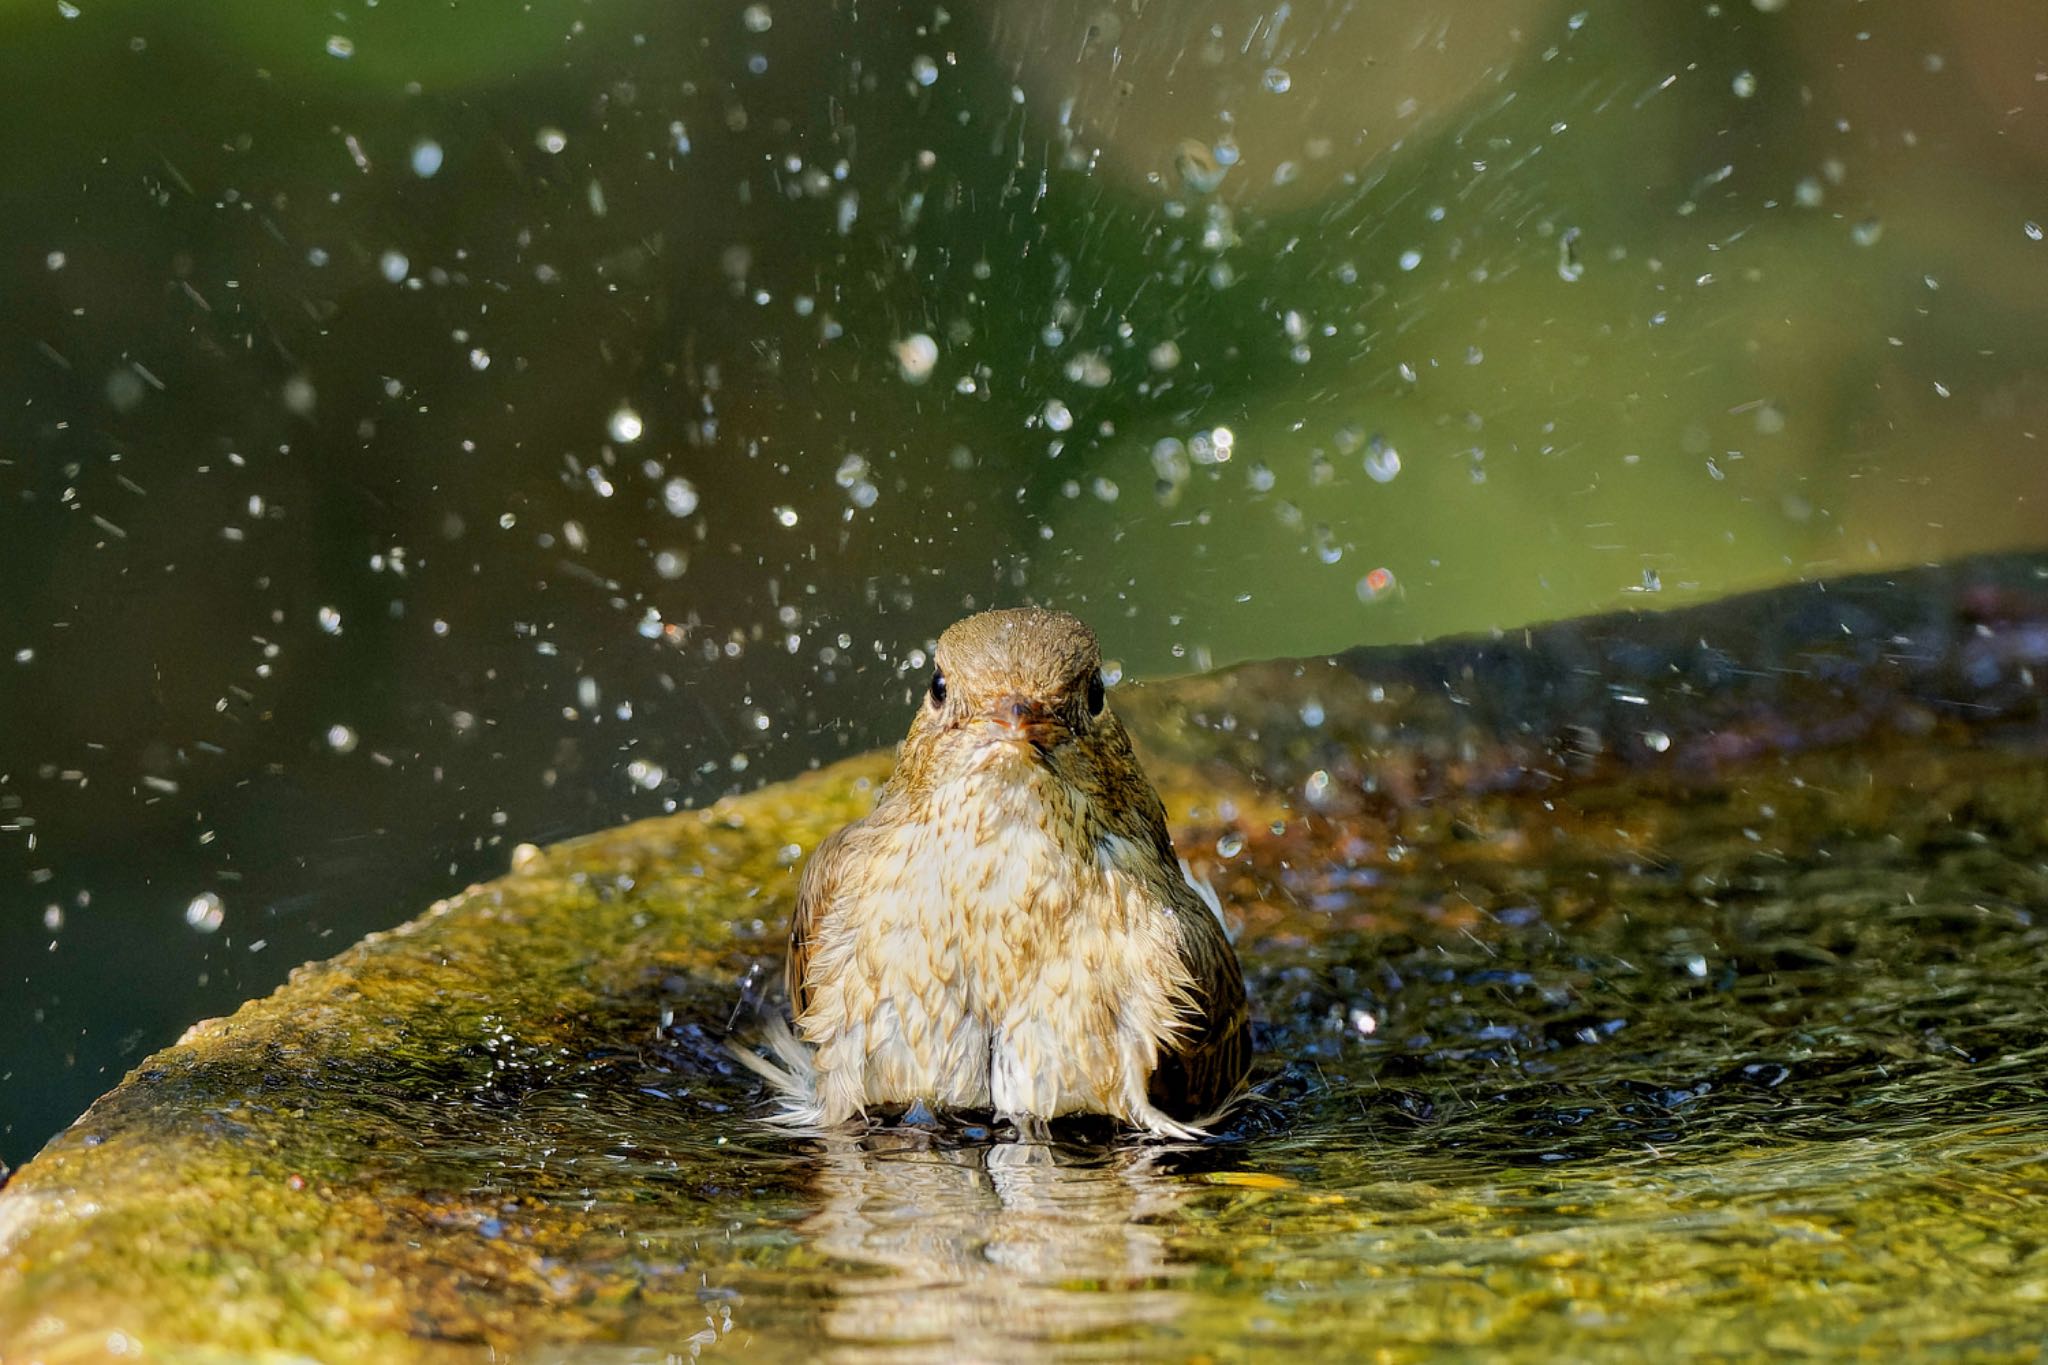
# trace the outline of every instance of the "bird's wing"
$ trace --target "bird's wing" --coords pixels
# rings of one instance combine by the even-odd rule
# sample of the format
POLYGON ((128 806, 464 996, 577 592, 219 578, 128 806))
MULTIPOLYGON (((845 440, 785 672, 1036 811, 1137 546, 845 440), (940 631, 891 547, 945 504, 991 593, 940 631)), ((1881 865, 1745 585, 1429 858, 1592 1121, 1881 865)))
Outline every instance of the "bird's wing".
POLYGON ((812 853, 801 875, 790 925, 786 966, 786 984, 793 1019, 800 1021, 809 1008, 810 989, 807 977, 809 963, 822 926, 832 912, 848 859, 847 837, 856 826, 848 824, 824 839, 812 853))
POLYGON ((1220 920, 1184 881, 1175 889, 1174 904, 1178 951, 1190 982, 1190 1003, 1181 1028, 1165 1041, 1148 1088, 1148 1097, 1155 1106, 1177 1118, 1199 1119, 1218 1111, 1230 1101, 1247 1072, 1250 1060, 1249 1014, 1241 969, 1220 920))

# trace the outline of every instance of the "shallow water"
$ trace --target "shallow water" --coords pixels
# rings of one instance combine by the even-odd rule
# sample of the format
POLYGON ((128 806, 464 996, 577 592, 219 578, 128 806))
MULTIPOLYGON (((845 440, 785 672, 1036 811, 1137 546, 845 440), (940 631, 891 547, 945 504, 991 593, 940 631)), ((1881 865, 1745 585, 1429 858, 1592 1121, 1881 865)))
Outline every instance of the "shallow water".
MULTIPOLYGON (((1047 1147, 994 1140, 968 1122, 820 1142, 776 1139, 746 1114, 752 1088, 721 1073, 700 1027, 673 1025, 658 1046, 522 1095, 501 1148, 467 1134, 457 1164, 496 1168, 508 1202, 485 1236, 518 1238, 526 1224, 580 1225, 559 1286, 610 1284, 611 1303, 571 1295, 595 1340, 538 1359, 648 1359, 692 1347, 774 1357, 823 1349, 834 1359, 1225 1358, 1270 1348, 1332 1359, 1461 1348, 1531 1359, 1693 1351, 2034 1357, 2048 1322, 2048 938, 2037 758, 1993 750, 1949 757, 1935 782, 1922 753, 1801 758, 1768 779, 1783 794, 1835 781, 1926 789, 1897 799, 1889 831, 1752 825, 1740 795, 1701 792, 1661 807, 1654 846, 1605 859, 1571 846, 1530 867, 1521 842, 1474 838, 1418 852, 1402 877, 1327 861, 1302 878, 1318 890, 1290 909, 1255 911, 1242 939, 1261 1022, 1260 1095, 1209 1145, 1139 1144, 1083 1129, 1047 1147), (570 1157, 557 1165, 539 1135, 552 1128, 570 1157), (694 1294, 703 1322, 676 1307, 694 1294)), ((676 999, 679 1019, 717 1013, 733 1001, 676 999)))

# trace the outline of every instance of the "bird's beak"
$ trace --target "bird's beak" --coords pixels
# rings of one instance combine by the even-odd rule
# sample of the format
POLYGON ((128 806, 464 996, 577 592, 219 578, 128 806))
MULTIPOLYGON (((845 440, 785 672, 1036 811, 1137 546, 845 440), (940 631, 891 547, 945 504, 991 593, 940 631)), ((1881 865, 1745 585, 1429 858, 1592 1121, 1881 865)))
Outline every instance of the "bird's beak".
POLYGON ((999 738, 1028 743, 1042 754, 1071 737, 1067 725, 1039 700, 1014 694, 997 698, 980 718, 994 728, 999 738))

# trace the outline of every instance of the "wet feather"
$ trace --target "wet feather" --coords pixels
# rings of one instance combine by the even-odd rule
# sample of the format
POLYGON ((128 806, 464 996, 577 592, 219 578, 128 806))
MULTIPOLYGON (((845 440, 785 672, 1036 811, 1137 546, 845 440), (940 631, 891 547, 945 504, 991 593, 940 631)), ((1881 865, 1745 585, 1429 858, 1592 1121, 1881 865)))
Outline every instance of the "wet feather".
POLYGON ((1175 855, 1160 804, 1104 694, 1096 637, 1068 614, 1024 608, 969 617, 940 638, 934 678, 874 812, 823 840, 803 869, 791 923, 786 978, 792 1024, 770 1027, 770 1058, 743 1057, 779 1093, 779 1123, 802 1130, 828 1130, 883 1107, 992 1110, 1030 1131, 1065 1113, 1103 1113, 1158 1136, 1195 1137, 1237 1094, 1249 1064, 1249 1027, 1242 977, 1212 892, 1205 899, 1175 855))

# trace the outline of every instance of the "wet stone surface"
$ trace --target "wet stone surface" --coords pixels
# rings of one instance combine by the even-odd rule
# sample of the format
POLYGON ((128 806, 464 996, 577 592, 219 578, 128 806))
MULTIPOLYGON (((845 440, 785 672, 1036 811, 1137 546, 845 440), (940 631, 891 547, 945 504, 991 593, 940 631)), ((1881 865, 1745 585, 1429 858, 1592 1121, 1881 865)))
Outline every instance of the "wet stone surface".
POLYGON ((1466 1347, 1538 1360, 1688 1349, 2033 1358, 2048 1305, 2048 745, 2039 678, 2048 665, 2048 559, 2012 558, 1775 593, 1667 615, 1576 621, 1509 638, 1242 668, 1119 695, 1172 811, 1179 848, 1220 890, 1240 936, 1259 1023, 1258 1097, 1214 1143, 1159 1146, 1077 1126, 1048 1147, 1007 1143, 969 1120, 813 1142, 778 1138, 752 1119, 761 1095, 722 1050, 762 1003, 802 851, 866 807, 889 762, 875 755, 714 807, 566 843, 346 953, 150 1059, 0 1191, 0 1356, 59 1359, 225 1350, 349 1359, 654 1359, 693 1354, 936 1360, 1035 1353, 1217 1359, 1284 1347, 1321 1359, 1466 1347))

